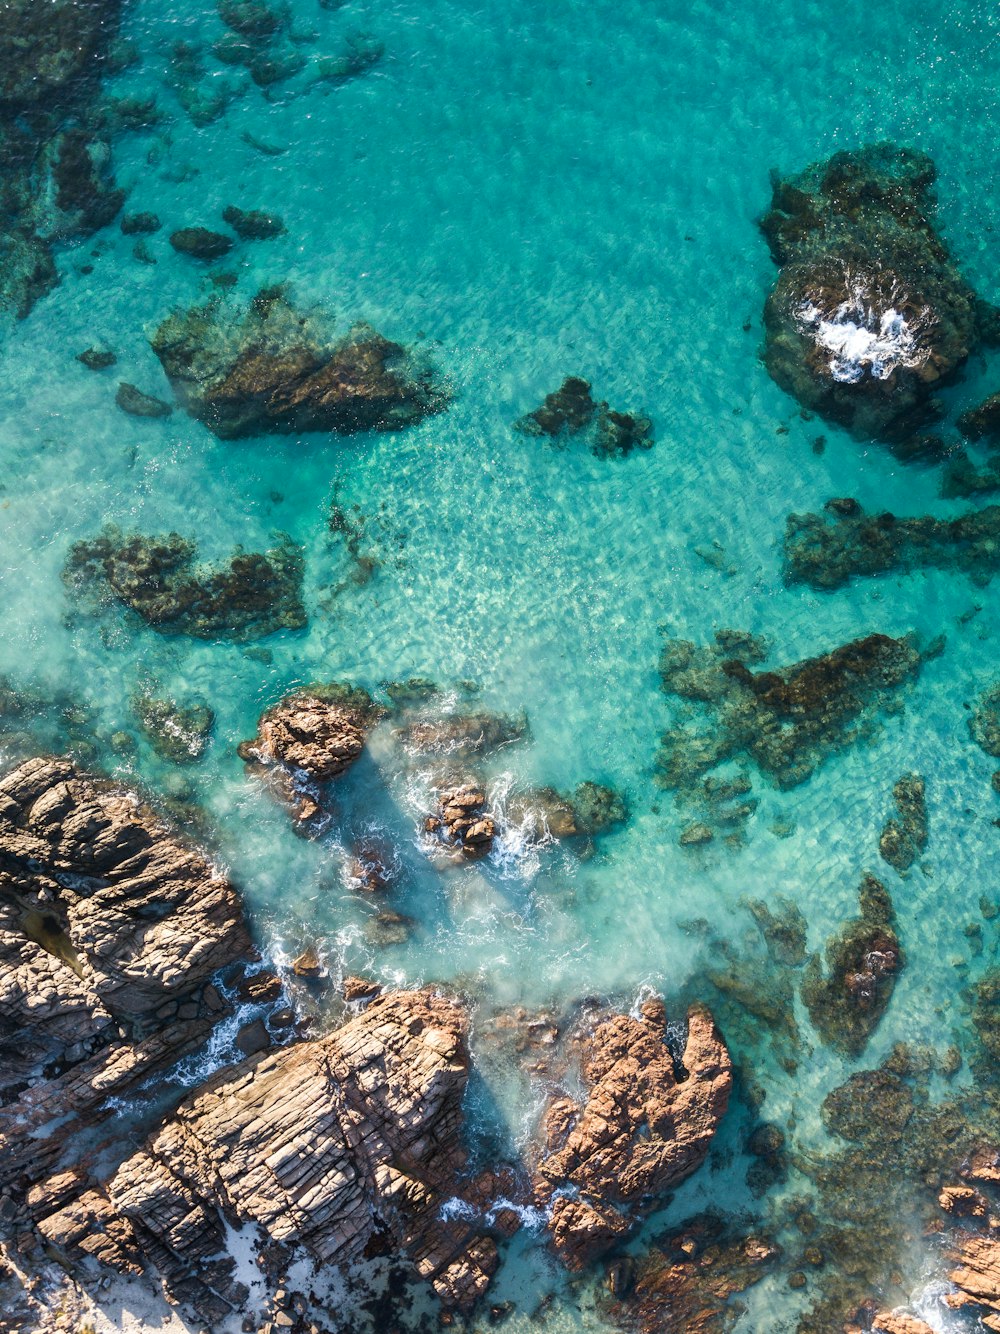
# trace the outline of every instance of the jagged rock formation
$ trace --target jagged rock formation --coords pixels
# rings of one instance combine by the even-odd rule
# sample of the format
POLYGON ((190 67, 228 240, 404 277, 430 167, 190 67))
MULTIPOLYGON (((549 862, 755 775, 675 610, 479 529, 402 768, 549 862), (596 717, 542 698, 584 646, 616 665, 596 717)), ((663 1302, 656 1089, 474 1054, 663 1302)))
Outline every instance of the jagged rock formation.
POLYGON ((717 633, 714 644, 703 648, 685 640, 668 640, 661 657, 660 670, 664 692, 704 708, 705 726, 692 720, 665 735, 657 764, 661 787, 690 791, 704 774, 726 761, 745 754, 782 789, 804 782, 831 753, 875 731, 879 711, 893 693, 917 675, 922 659, 912 640, 873 634, 783 668, 755 671, 747 664, 761 664, 770 650, 765 640, 726 629, 717 633))
POLYGON ((324 822, 324 787, 354 763, 364 749, 366 737, 382 713, 363 689, 336 684, 316 685, 286 696, 261 716, 256 737, 241 743, 237 751, 246 764, 248 772, 264 778, 290 811, 298 831, 306 832, 324 822))
POLYGON ((302 1248, 322 1264, 347 1265, 384 1243, 402 1250, 447 1306, 469 1308, 483 1292, 498 1262, 496 1243, 474 1208, 455 1209, 466 1161, 461 1141, 462 1103, 469 1071, 466 1016, 458 1004, 427 990, 378 996, 364 1011, 328 1037, 255 1057, 216 1076, 191 1096, 101 1187, 40 1219, 39 1228, 51 1245, 70 1257, 79 1246, 121 1270, 153 1262, 176 1295, 197 1295, 200 1310, 222 1314, 241 1299, 225 1259, 226 1226, 258 1225, 271 1241, 302 1248))
POLYGON ((786 584, 803 583, 824 591, 841 587, 854 578, 879 576, 894 571, 908 572, 925 568, 965 571, 978 585, 987 583, 1000 570, 1000 506, 989 506, 948 520, 926 516, 900 518, 888 512, 866 514, 856 500, 839 497, 826 503, 825 513, 791 514, 786 521, 784 548, 786 584))
POLYGON ((681 1078, 666 1042, 666 1014, 661 1001, 645 1002, 640 1019, 618 1013, 597 1024, 587 1044, 581 1072, 588 1091, 582 1105, 567 1097, 554 1100, 545 1114, 545 1151, 534 1172, 536 1201, 547 1210, 551 1244, 567 1266, 577 1270, 625 1239, 665 1192, 691 1174, 703 1162, 728 1103, 732 1080, 730 1056, 709 1012, 698 1007, 689 1011, 687 1042, 680 1063, 687 1075, 681 1078))
POLYGON ((493 845, 496 829, 494 818, 488 810, 486 794, 475 783, 468 782, 442 790, 439 795, 438 813, 428 817, 425 823, 425 832, 439 834, 448 843, 456 847, 464 857, 476 859, 488 855, 493 845))
POLYGON ((69 551, 63 577, 75 596, 76 605, 86 610, 99 611, 109 595, 134 611, 148 624, 163 634, 181 633, 204 639, 223 637, 243 641, 264 637, 284 629, 301 629, 308 621, 301 597, 304 564, 301 549, 287 537, 266 553, 237 550, 228 565, 210 566, 196 562, 196 545, 175 533, 149 538, 138 534, 124 535, 111 524, 95 540, 76 542, 69 551))
POLYGON ((807 965, 802 985, 802 998, 814 1025, 826 1042, 850 1055, 860 1054, 888 1006, 897 977, 904 964, 904 957, 895 929, 895 917, 891 896, 875 877, 864 875, 859 893, 861 917, 848 922, 837 936, 828 941, 826 951, 829 973, 824 978, 819 954, 813 955, 807 965))
POLYGON ((765 365, 776 382, 805 406, 865 437, 904 441, 939 413, 933 390, 953 376, 985 337, 995 338, 995 317, 960 275, 935 225, 934 164, 927 154, 885 143, 837 154, 790 177, 774 176, 772 205, 760 223, 781 274, 765 305, 765 365))
POLYGON ((624 457, 636 449, 650 449, 654 442, 652 422, 648 417, 625 413, 609 408, 607 403, 593 400, 590 382, 578 377, 568 377, 559 389, 547 395, 541 406, 516 421, 513 428, 526 435, 545 436, 557 441, 563 437, 583 437, 588 441, 592 453, 601 458, 624 457))
POLYGON ((201 854, 184 846, 125 789, 81 775, 68 760, 33 759, 0 780, 0 1118, 0 1170, 3 1182, 23 1190, 55 1161, 69 1138, 95 1116, 100 1106, 201 1044, 227 1006, 209 979, 217 970, 246 956, 251 944, 236 891, 201 854))
POLYGON ((390 431, 401 429, 447 407, 447 397, 426 367, 419 366, 410 352, 365 325, 357 325, 339 340, 331 336, 329 318, 302 314, 289 303, 281 287, 261 291, 245 312, 229 305, 219 296, 204 305, 170 315, 156 331, 151 343, 182 406, 222 439, 234 439, 271 433, 390 431))

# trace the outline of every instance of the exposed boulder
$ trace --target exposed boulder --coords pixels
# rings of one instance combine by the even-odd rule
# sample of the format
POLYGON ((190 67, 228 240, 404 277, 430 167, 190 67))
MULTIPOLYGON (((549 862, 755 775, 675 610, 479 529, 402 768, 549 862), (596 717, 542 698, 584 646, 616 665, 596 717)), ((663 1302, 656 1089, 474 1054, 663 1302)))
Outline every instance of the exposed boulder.
POLYGON ((536 1200, 546 1210, 552 1246, 570 1269, 579 1269, 625 1239, 656 1204, 655 1200, 692 1173, 704 1159, 728 1103, 733 1075, 728 1051, 708 1011, 695 1007, 688 1013, 688 1033, 683 1055, 677 1063, 666 1042, 666 1014, 661 1001, 645 1002, 641 1018, 616 1013, 596 1025, 587 1045, 581 1071, 586 1093, 582 1101, 563 1096, 550 1103, 544 1119, 545 1147, 533 1177, 536 1200))
POLYGON ((139 534, 126 535, 110 524, 95 540, 78 542, 70 548, 63 577, 81 603, 93 602, 98 610, 109 594, 138 614, 145 622, 164 634, 184 633, 199 638, 257 639, 284 629, 301 629, 308 619, 300 597, 304 563, 300 548, 287 538, 266 553, 237 550, 227 566, 211 566, 197 563, 195 544, 175 533, 149 538, 139 534))
POLYGON ((888 1005, 897 977, 904 964, 904 957, 895 929, 894 909, 889 893, 873 876, 864 875, 859 893, 861 916, 846 923, 840 934, 828 941, 826 951, 829 973, 824 978, 819 954, 813 955, 807 965, 801 993, 813 1024, 827 1043, 850 1055, 860 1055, 888 1005))
POLYGON ((925 153, 884 143, 837 154, 785 179, 774 175, 772 206, 760 223, 781 274, 765 305, 765 365, 776 382, 809 409, 842 424, 858 436, 903 441, 939 414, 934 391, 953 377, 991 329, 992 320, 958 270, 936 227, 935 166, 925 153))
POLYGON ((321 1265, 350 1265, 386 1246, 402 1251, 447 1307, 470 1308, 486 1288, 498 1262, 497 1246, 475 1209, 454 1208, 463 1191, 462 1102, 469 1074, 466 1015, 456 1003, 427 990, 375 996, 363 1011, 328 1037, 249 1058, 234 1070, 221 1072, 189 1097, 150 1139, 89 1197, 42 1220, 39 1226, 52 1245, 70 1254, 80 1245, 120 1270, 145 1258, 156 1265, 174 1293, 189 1293, 194 1283, 223 1299, 220 1315, 233 1306, 232 1265, 213 1266, 226 1250, 227 1226, 258 1225, 272 1243, 303 1250, 321 1265))
POLYGON ((1000 568, 1000 506, 989 506, 947 520, 926 516, 900 518, 888 512, 866 514, 857 502, 840 499, 828 502, 825 513, 791 514, 786 521, 784 548, 786 584, 803 583, 818 589, 837 589, 857 577, 875 577, 894 571, 908 572, 928 568, 964 571, 979 585, 988 582, 1000 568))
POLYGON ((239 744, 238 751, 249 772, 266 779, 280 799, 290 808, 297 829, 302 833, 325 824, 324 787, 347 770, 362 753, 368 733, 382 714, 365 690, 344 684, 316 685, 284 697, 261 716, 256 737, 239 744))
POLYGON ((1000 1237, 968 1232, 960 1233, 949 1253, 949 1258, 956 1267, 948 1272, 949 1281, 955 1285, 955 1291, 945 1295, 944 1301, 950 1308, 965 1310, 981 1319, 985 1328, 1000 1331, 1000 1237))
POLYGON ((216 296, 205 305, 172 315, 159 326, 151 342, 182 406, 221 438, 232 439, 270 433, 390 431, 404 428, 447 407, 447 394, 436 384, 428 368, 419 366, 412 354, 365 325, 357 325, 339 340, 332 338, 329 319, 320 314, 303 315, 291 305, 281 288, 263 290, 243 312, 216 296))
POLYGON ((80 774, 69 761, 34 758, 0 779, 0 1099, 7 1108, 0 1131, 0 1185, 34 1180, 56 1158, 73 1132, 86 1125, 110 1096, 119 1095, 201 1044, 227 1006, 209 980, 216 971, 245 957, 251 944, 236 891, 201 854, 185 846, 124 788, 80 774))
POLYGON ((636 448, 650 449, 654 442, 653 427, 649 418, 621 412, 593 399, 589 382, 578 377, 568 377, 559 389, 547 395, 541 406, 516 421, 513 428, 526 435, 545 436, 557 441, 563 438, 579 436, 586 439, 592 452, 599 457, 624 457, 636 448))
POLYGON ((687 704, 683 725, 665 735, 657 764, 662 787, 691 791, 705 773, 743 754, 782 788, 790 788, 808 779, 831 753, 875 732, 880 711, 891 703, 891 696, 918 674, 922 658, 912 639, 873 634, 783 668, 752 671, 770 652, 767 642, 733 631, 719 631, 711 646, 701 647, 685 640, 669 640, 659 663, 663 690, 687 704), (691 709, 690 704, 701 707, 703 723, 691 709))
POLYGON ((446 843, 453 846, 468 858, 480 858, 488 855, 492 848, 496 832, 495 820, 488 810, 486 793, 474 783, 468 782, 443 789, 439 795, 439 813, 428 817, 425 823, 425 832, 439 834, 446 843))

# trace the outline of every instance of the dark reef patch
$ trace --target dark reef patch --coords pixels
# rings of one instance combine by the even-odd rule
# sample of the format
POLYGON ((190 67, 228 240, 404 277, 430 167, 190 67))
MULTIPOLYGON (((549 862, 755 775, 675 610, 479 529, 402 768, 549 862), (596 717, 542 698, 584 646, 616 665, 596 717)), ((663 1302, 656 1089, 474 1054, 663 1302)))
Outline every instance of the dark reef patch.
POLYGON ((800 994, 813 1024, 825 1042, 846 1054, 855 1056, 861 1053, 886 1010, 898 975, 904 964, 904 956, 896 934, 893 904, 888 891, 872 876, 864 875, 859 893, 861 916, 846 923, 839 934, 826 943, 828 974, 824 977, 819 954, 813 955, 807 963, 800 994))
POLYGON ((879 714, 899 705, 894 695, 918 674, 922 657, 912 639, 873 634, 781 669, 751 671, 771 652, 768 642, 741 632, 719 631, 713 644, 700 647, 687 640, 669 639, 659 660, 663 691, 683 702, 679 725, 665 734, 657 760, 660 786, 690 793, 707 772, 740 755, 748 758, 781 789, 803 783, 831 754, 877 731, 879 714))
POLYGON ((989 506, 948 520, 928 516, 900 518, 888 512, 866 514, 855 500, 839 499, 828 501, 825 513, 792 514, 787 518, 784 542, 785 584, 803 583, 818 589, 838 589, 853 578, 878 576, 894 571, 908 572, 923 568, 961 570, 980 585, 989 581, 1000 568, 1000 506, 989 506))
POLYGON ((215 566, 197 563, 195 544, 174 533, 158 537, 123 534, 111 525, 96 539, 74 543, 69 552, 63 577, 77 600, 97 611, 108 594, 138 614, 148 624, 164 634, 185 634, 200 638, 257 639, 281 630, 300 630, 308 620, 300 597, 304 565, 301 549, 287 537, 267 552, 236 552, 227 565, 215 566))
POLYGON ((447 407, 448 398, 427 367, 418 365, 412 353, 365 325, 356 325, 340 340, 331 338, 329 319, 321 314, 303 315, 290 304, 281 288, 261 291, 246 311, 227 304, 220 297, 169 317, 158 328, 151 343, 183 407, 221 438, 232 439, 270 433, 393 431, 401 429, 447 407))
POLYGON ((182 703, 170 698, 143 691, 132 696, 131 707, 142 732, 158 755, 176 764, 189 764, 200 760, 208 746, 215 719, 214 711, 201 699, 182 703))
POLYGON ((773 200, 760 225, 781 274, 766 303, 764 362, 773 379, 806 408, 845 426, 856 435, 903 443, 941 414, 934 391, 955 376, 971 353, 995 333, 995 313, 981 302, 958 270, 936 226, 935 165, 927 154, 887 142, 837 154, 789 177, 772 176, 773 200))
POLYGON ((637 448, 645 450, 651 448, 654 442, 652 421, 645 416, 626 413, 610 408, 606 401, 597 402, 592 396, 590 382, 578 377, 568 377, 559 389, 548 395, 539 407, 516 421, 513 428, 524 435, 548 437, 556 443, 571 437, 579 437, 587 442, 592 453, 601 458, 624 457, 637 448))
POLYGON ((879 847, 881 858, 900 872, 905 872, 926 849, 928 838, 927 816, 924 779, 920 775, 906 774, 901 777, 893 787, 893 800, 898 814, 888 820, 881 833, 879 847))

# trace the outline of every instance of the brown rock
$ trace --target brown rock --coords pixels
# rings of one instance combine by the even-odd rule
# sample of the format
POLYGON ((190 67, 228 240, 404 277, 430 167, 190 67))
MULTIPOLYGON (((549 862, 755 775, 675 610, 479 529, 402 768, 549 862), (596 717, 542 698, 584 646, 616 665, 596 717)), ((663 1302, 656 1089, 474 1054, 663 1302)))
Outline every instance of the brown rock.
POLYGON ((342 988, 344 998, 348 1003, 372 999, 380 994, 382 990, 381 984, 377 982, 357 976, 349 975, 344 978, 342 988))
POLYGON ((938 1197, 939 1206, 948 1212, 960 1217, 971 1217, 984 1218, 988 1216, 990 1207, 989 1202, 981 1193, 969 1186, 952 1186, 943 1188, 938 1197))
POLYGON ((932 1328, 919 1318, 905 1312, 895 1311, 880 1311, 875 1315, 872 1327, 873 1334, 934 1334, 932 1328))
POLYGON ((990 1313, 1000 1313, 1000 1239, 972 1233, 960 1233, 948 1257, 958 1266, 947 1274, 958 1291, 945 1295, 944 1302, 953 1309, 970 1308, 986 1323, 990 1318, 990 1313))
POLYGON ((535 1172, 534 1185, 537 1202, 549 1210, 549 1227, 553 1246, 569 1268, 581 1268, 631 1232, 660 1196, 693 1172, 702 1162, 727 1105, 732 1081, 731 1060, 709 1011, 695 1007, 688 1014, 689 1031, 683 1059, 686 1078, 679 1078, 665 1039, 665 1016, 661 1002, 646 1002, 641 1019, 616 1014, 596 1025, 581 1070, 589 1092, 582 1107, 565 1098, 552 1102, 545 1121, 546 1151, 535 1172))
POLYGON ((293 971, 297 977, 315 979, 321 977, 325 971, 317 951, 314 946, 309 946, 295 959, 292 965, 293 971))
POLYGON ((439 817, 431 816, 425 826, 426 831, 439 833, 445 841, 457 847, 465 857, 480 858, 490 853, 495 835, 495 822, 486 809, 486 794, 472 782, 442 790, 439 795, 439 817))

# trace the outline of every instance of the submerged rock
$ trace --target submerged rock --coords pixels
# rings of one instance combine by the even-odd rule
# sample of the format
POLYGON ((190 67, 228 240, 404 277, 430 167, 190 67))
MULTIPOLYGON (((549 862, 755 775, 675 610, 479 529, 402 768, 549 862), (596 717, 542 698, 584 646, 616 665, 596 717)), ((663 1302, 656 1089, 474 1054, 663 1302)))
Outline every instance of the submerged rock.
POLYGON ((936 227, 935 166, 925 153, 884 143, 837 154, 790 177, 774 176, 772 205, 760 224, 781 274, 765 305, 765 365, 775 381, 805 407, 843 425, 858 436, 903 441, 939 414, 933 392, 954 376, 993 326, 988 314, 958 270, 936 227))
POLYGON ((581 1102, 564 1096, 551 1102, 544 1120, 545 1148, 534 1175, 536 1202, 547 1211, 547 1224, 552 1245, 567 1267, 577 1270, 627 1238, 667 1191, 691 1174, 703 1162, 728 1103, 732 1080, 730 1056, 708 1010, 696 1007, 688 1013, 688 1032, 683 1056, 677 1065, 666 1043, 666 1015, 661 1001, 649 1001, 643 1006, 641 1019, 618 1013, 597 1024, 587 1044, 581 1072, 586 1092, 581 1102))
POLYGON ((526 738, 529 734, 526 715, 513 716, 484 712, 450 714, 431 718, 418 718, 400 729, 398 735, 407 749, 420 754, 437 753, 458 759, 465 759, 484 754, 526 738))
POLYGON ((280 289, 262 291, 244 312, 214 296, 206 305, 171 315, 157 330, 151 342, 182 406, 221 438, 232 439, 269 433, 390 431, 401 429, 445 408, 449 399, 426 367, 418 366, 413 356, 366 325, 356 325, 341 340, 332 339, 329 318, 297 312, 280 289))
POLYGON ((967 411, 960 415, 957 423, 959 431, 967 438, 973 440, 987 439, 992 442, 1000 441, 1000 392, 990 396, 975 408, 967 411))
POLYGON ((781 669, 752 671, 748 664, 762 662, 769 645, 751 636, 721 630, 711 646, 701 647, 684 640, 668 640, 660 662, 663 691, 698 707, 704 716, 704 726, 695 719, 665 735, 657 763, 661 786, 690 792, 705 773, 742 754, 749 758, 782 789, 804 782, 833 752, 874 732, 879 712, 889 704, 892 694, 916 676, 922 659, 912 641, 873 634, 781 669))
POLYGON ((898 871, 905 872, 926 849, 928 837, 924 779, 918 775, 908 774, 900 778, 894 786, 892 795, 898 815, 888 820, 881 833, 879 847, 881 857, 898 871))
POLYGON ((12 1187, 23 1204, 25 1183, 38 1179, 74 1135, 91 1124, 109 1098, 126 1093, 203 1043, 227 1006, 209 980, 217 970, 244 957, 252 947, 236 890, 199 852, 187 847, 126 789, 82 774, 67 760, 32 759, 0 780, 0 1100, 5 1108, 0 1127, 0 1186, 12 1187))
POLYGON ((173 248, 180 253, 204 261, 212 261, 223 257, 231 250, 234 243, 231 237, 210 230, 200 226, 178 229, 171 234, 170 241, 173 248))
POLYGON ((724 1334, 733 1328, 745 1310, 735 1298, 763 1279, 780 1257, 780 1249, 765 1233, 748 1232, 734 1220, 711 1214, 701 1214, 658 1238, 639 1262, 633 1289, 627 1301, 617 1304, 613 1313, 623 1328, 638 1334, 682 1334, 724 1334))
POLYGON ((89 370, 96 372, 109 368, 117 363, 117 357, 113 351, 96 347, 91 347, 78 354, 76 359, 84 365, 89 370))
POLYGON ((301 629, 308 619, 300 597, 304 563, 299 547, 287 538, 266 553, 237 551, 226 566, 210 566, 196 562, 196 545, 175 533, 148 538, 138 534, 124 535, 111 525, 98 538, 71 546, 63 575, 69 587, 78 595, 103 588, 162 634, 184 633, 199 638, 229 638, 243 641, 264 637, 283 629, 301 629))
POLYGON ((243 240, 254 240, 271 239, 285 232, 285 227, 281 218, 259 210, 243 210, 236 206, 228 206, 223 210, 222 218, 243 240))
POLYGON ((183 704, 169 698, 159 697, 146 693, 140 693, 132 697, 131 706, 143 732, 156 752, 164 758, 178 764, 189 764, 201 759, 207 748, 215 720, 215 713, 204 701, 198 700, 183 704))
POLYGON ((839 500, 828 502, 826 514, 792 514, 787 518, 784 545, 786 584, 803 583, 819 589, 837 589, 857 577, 878 576, 895 570, 909 572, 923 567, 964 571, 978 583, 988 582, 1000 568, 1000 506, 989 506, 948 520, 926 516, 901 518, 887 512, 877 514, 865 513, 857 503, 839 500))
POLYGON ((83 1248, 121 1270, 152 1260, 176 1296, 221 1297, 218 1318, 240 1303, 231 1285, 234 1263, 208 1264, 225 1253, 228 1227, 255 1224, 290 1256, 300 1249, 322 1266, 351 1266, 381 1249, 398 1250, 447 1307, 469 1309, 485 1290, 498 1263, 497 1246, 476 1209, 462 1206, 465 1154, 461 1144, 462 1106, 470 1069, 466 1016, 457 1004, 427 989, 376 996, 362 1012, 328 1037, 249 1058, 233 1070, 222 1071, 185 1100, 143 1147, 81 1200, 40 1220, 39 1228, 58 1253, 75 1258, 83 1248))
POLYGON ((172 407, 160 399, 142 392, 135 386, 127 382, 120 382, 116 395, 116 404, 123 412, 134 416, 155 419, 169 417, 172 413, 172 407))
POLYGON ((546 832, 556 839, 599 836, 628 819, 628 809, 622 796, 613 789, 588 780, 580 784, 571 793, 563 794, 549 787, 531 789, 510 799, 507 805, 507 816, 517 823, 531 821, 539 835, 546 832))
POLYGON ((824 978, 819 954, 813 955, 807 965, 800 993, 813 1024, 826 1043, 849 1055, 860 1055, 888 1005, 897 977, 904 964, 904 956, 894 928, 895 917, 890 895, 874 877, 865 875, 859 893, 861 917, 846 923, 840 934, 829 941, 826 948, 828 975, 824 978))
POLYGON ((261 716, 256 737, 239 744, 238 752, 250 773, 264 778, 290 811, 299 833, 324 824, 328 817, 324 807, 326 785, 346 771, 362 753, 367 735, 382 714, 366 691, 346 684, 315 685, 284 697, 261 716))
POLYGON ((606 402, 597 402, 592 398, 590 382, 578 377, 568 377, 557 391, 547 395, 541 406, 515 422, 514 429, 524 434, 554 438, 586 434, 592 452, 599 457, 623 457, 636 448, 650 449, 654 442, 652 423, 648 417, 631 415, 610 408, 606 402))
POLYGON ((977 701, 976 705, 968 720, 969 733, 973 741, 990 756, 1000 756, 1000 681, 986 690, 977 701))

